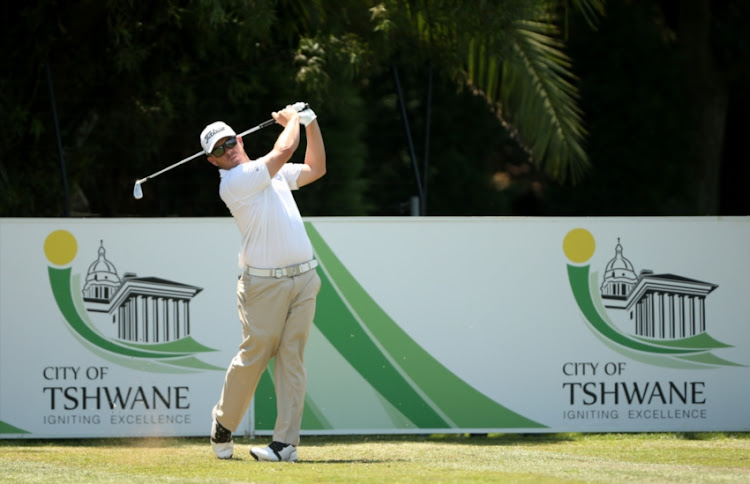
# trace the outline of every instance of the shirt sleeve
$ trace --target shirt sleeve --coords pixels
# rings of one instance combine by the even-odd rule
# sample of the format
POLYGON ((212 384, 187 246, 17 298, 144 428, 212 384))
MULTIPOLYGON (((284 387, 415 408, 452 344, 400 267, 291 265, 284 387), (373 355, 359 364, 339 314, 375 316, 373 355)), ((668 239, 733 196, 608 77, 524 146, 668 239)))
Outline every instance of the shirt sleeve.
POLYGON ((282 166, 281 170, 280 170, 290 189, 292 190, 296 190, 299 188, 297 184, 297 180, 302 170, 303 164, 297 163, 287 163, 282 166))

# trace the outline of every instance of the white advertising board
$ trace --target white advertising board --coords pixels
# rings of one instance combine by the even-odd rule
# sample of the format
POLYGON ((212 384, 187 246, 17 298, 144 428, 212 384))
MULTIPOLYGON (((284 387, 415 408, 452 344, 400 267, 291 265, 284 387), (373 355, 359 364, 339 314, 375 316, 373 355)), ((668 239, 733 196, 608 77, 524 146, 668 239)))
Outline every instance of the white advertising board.
MULTIPOLYGON (((721 431, 750 431, 750 368, 750 313, 746 277, 750 270, 750 218, 312 218, 306 220, 323 283, 306 356, 308 383, 303 434, 406 433, 721 431)), ((235 302, 239 234, 231 218, 191 219, 0 219, 0 438, 43 438, 208 435, 211 411, 219 395, 225 370, 242 337, 235 302)), ((266 372, 238 434, 271 434, 275 414, 272 373, 266 372)))

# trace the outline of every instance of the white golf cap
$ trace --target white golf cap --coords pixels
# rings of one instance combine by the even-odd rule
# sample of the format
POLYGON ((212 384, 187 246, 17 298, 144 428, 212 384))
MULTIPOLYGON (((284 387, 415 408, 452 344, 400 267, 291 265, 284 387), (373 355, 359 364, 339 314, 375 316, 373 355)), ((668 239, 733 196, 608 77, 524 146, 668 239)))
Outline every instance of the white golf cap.
POLYGON ((200 136, 200 141, 205 153, 210 154, 217 142, 219 140, 226 137, 236 136, 235 132, 232 128, 222 121, 217 121, 206 126, 200 136))

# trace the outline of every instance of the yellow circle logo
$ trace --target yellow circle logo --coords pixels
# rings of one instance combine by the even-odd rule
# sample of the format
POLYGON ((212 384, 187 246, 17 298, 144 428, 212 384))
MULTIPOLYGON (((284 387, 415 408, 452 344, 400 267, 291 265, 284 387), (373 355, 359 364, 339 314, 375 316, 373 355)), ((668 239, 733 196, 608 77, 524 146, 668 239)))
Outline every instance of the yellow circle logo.
POLYGON ((581 228, 577 228, 568 232, 563 241, 563 250, 567 258, 572 262, 578 264, 587 262, 592 256, 595 250, 595 241, 593 236, 588 230, 581 228))
POLYGON ((77 253, 77 242, 71 233, 65 230, 56 230, 48 235, 44 244, 44 251, 47 258, 51 263, 60 266, 69 264, 75 257, 77 253))

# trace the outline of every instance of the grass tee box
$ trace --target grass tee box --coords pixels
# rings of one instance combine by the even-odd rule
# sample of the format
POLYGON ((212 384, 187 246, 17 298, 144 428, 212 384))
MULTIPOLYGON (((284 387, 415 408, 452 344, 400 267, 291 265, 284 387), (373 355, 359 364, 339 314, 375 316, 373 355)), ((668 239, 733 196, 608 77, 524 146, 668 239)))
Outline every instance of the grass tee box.
MULTIPOLYGON (((323 283, 306 355, 308 382, 302 435, 543 433, 592 432, 704 432, 749 430, 750 318, 745 274, 750 273, 750 220, 746 218, 403 218, 317 218, 305 220, 323 283)), ((239 324, 232 296, 240 269, 234 266, 239 234, 230 218, 172 219, 3 219, 0 225, 0 435, 7 438, 162 437, 207 435, 225 369, 235 352, 239 324)), ((235 436, 270 436, 275 418, 272 370, 264 373, 254 402, 235 436)))
POLYGON ((659 434, 513 434, 482 436, 453 435, 413 436, 365 436, 303 437, 299 463, 259 463, 246 452, 255 441, 240 438, 234 458, 228 461, 215 459, 205 439, 93 439, 82 441, 0 440, 0 482, 128 482, 186 482, 197 483, 249 482, 262 483, 357 482, 388 482, 411 483, 455 482, 616 483, 626 482, 695 483, 744 483, 750 481, 750 434, 695 433, 682 434, 663 433, 659 434))

